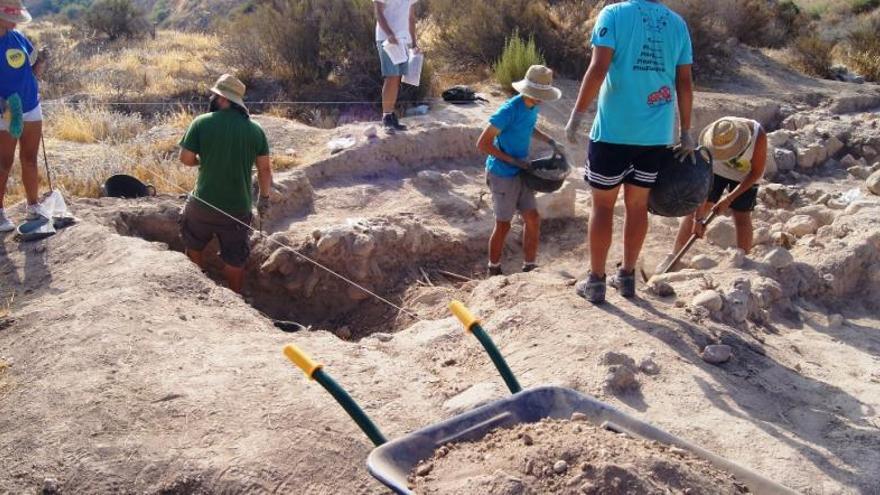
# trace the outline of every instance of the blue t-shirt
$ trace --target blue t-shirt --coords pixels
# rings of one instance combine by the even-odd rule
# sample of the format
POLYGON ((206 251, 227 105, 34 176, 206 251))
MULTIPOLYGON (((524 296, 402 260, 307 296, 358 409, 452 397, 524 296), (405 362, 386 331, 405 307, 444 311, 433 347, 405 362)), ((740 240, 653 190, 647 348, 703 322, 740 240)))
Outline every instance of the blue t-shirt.
POLYGON ((625 2, 609 5, 602 10, 594 28, 591 41, 594 46, 608 47, 614 50, 612 61, 599 95, 598 112, 591 131, 591 140, 609 143, 648 146, 674 144, 677 66, 692 64, 692 44, 686 23, 680 16, 661 3, 645 0, 630 0, 625 2))
MULTIPOLYGON (((517 159, 528 159, 532 135, 538 119, 539 107, 536 105, 530 108, 525 103, 521 95, 517 95, 504 103, 489 119, 489 123, 500 131, 494 142, 495 146, 505 153, 517 159)), ((486 159, 486 170, 501 177, 512 177, 520 174, 521 168, 506 163, 491 155, 486 159)))
POLYGON ((15 30, 9 30, 4 36, 0 37, 0 87, 0 98, 5 99, 16 93, 21 97, 24 113, 35 109, 39 105, 38 84, 31 66, 34 61, 34 47, 23 34, 15 30))

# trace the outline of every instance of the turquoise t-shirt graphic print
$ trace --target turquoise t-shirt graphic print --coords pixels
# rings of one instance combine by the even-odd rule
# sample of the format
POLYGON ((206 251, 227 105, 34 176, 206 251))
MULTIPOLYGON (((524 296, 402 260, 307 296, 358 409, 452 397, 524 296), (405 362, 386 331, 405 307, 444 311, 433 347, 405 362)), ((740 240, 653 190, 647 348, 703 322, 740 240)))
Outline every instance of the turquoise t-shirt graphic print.
POLYGON ((674 143, 676 89, 675 88, 677 66, 692 64, 692 44, 686 24, 680 16, 661 3, 647 0, 630 0, 605 7, 600 14, 592 34, 592 45, 614 49, 611 65, 599 95, 598 112, 591 131, 591 140, 608 143, 647 146, 670 145, 674 143))

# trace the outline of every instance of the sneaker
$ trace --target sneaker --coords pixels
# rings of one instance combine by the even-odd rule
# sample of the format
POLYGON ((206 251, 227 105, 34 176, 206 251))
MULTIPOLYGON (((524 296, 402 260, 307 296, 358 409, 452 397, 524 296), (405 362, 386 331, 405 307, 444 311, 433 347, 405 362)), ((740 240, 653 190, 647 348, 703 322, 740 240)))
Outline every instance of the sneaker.
POLYGON ((487 270, 487 275, 490 277, 499 276, 503 275, 503 273, 500 265, 488 265, 487 270))
POLYGON ((15 226, 8 218, 5 214, 5 210, 0 209, 0 233, 4 233, 9 232, 15 230, 15 226))
POLYGON ((406 131, 406 126, 400 125, 395 114, 391 113, 392 114, 386 114, 383 118, 383 125, 386 131, 386 132, 394 134, 397 131, 406 131))
POLYGON ((590 273, 587 279, 581 281, 576 284, 576 294, 594 304, 600 304, 606 301, 606 276, 600 277, 590 273))
POLYGON ((533 271, 537 269, 539 266, 535 263, 529 263, 527 262, 523 264, 522 268, 522 272, 524 273, 528 273, 533 271))
POLYGON ((621 268, 619 268, 617 274, 611 277, 609 282, 611 286, 618 290, 621 296, 625 298, 630 298, 635 296, 636 279, 635 274, 635 270, 628 272, 625 271, 621 268))

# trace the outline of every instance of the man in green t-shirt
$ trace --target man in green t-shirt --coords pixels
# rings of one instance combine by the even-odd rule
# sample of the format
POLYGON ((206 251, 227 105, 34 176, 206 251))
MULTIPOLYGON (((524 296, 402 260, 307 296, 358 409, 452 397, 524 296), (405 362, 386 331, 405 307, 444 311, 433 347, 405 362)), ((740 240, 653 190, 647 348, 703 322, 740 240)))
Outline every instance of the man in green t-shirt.
POLYGON ((181 220, 181 234, 188 257, 200 267, 204 267, 203 250, 215 235, 219 239, 220 256, 225 265, 223 271, 230 289, 241 294, 244 278, 244 266, 250 253, 249 234, 252 217, 252 171, 256 163, 260 194, 257 212, 263 217, 268 209, 272 176, 268 143, 263 129, 251 119, 243 102, 246 86, 232 75, 224 74, 211 89, 210 112, 197 117, 192 123, 181 141, 180 161, 185 165, 199 168, 197 184, 185 206, 181 220))

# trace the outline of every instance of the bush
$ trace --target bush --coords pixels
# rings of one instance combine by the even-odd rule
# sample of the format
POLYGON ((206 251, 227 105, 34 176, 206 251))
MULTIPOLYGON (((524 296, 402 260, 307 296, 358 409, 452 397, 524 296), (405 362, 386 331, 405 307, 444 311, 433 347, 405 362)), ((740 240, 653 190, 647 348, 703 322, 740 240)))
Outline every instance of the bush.
POLYGON ((97 32, 105 34, 111 40, 115 40, 121 37, 133 38, 147 33, 149 25, 144 12, 135 6, 132 0, 97 0, 88 10, 85 15, 85 23, 91 29, 97 32))
POLYGON ((543 56, 537 48, 534 38, 530 38, 526 41, 521 38, 517 31, 508 40, 502 55, 494 65, 493 70, 497 81, 506 91, 513 92, 512 83, 522 79, 530 66, 534 65, 542 65, 546 64, 543 56))
POLYGON ((863 76, 869 81, 880 82, 880 38, 877 33, 880 29, 880 15, 875 15, 863 25, 859 27, 848 36, 846 52, 847 63, 850 68, 863 76))
POLYGON ((800 36, 795 40, 790 48, 793 65, 807 74, 815 77, 828 78, 831 76, 831 69, 833 62, 833 51, 835 47, 835 43, 821 38, 818 34, 812 33, 800 36))
MULTIPOLYGON (((487 0, 468 2, 457 0, 430 0, 429 11, 436 30, 432 45, 432 53, 448 65, 458 68, 467 67, 475 68, 490 66, 501 56, 510 33, 517 31, 527 38, 533 38, 537 46, 546 54, 547 62, 560 73, 576 77, 583 73, 589 58, 587 34, 575 24, 586 19, 589 9, 581 3, 580 12, 583 17, 558 19, 554 12, 559 6, 550 7, 548 3, 536 0, 487 0)), ((568 4, 573 2, 553 2, 557 4, 568 4)))
POLYGON ((880 0, 851 0, 851 9, 854 14, 862 14, 870 12, 880 7, 880 0))

